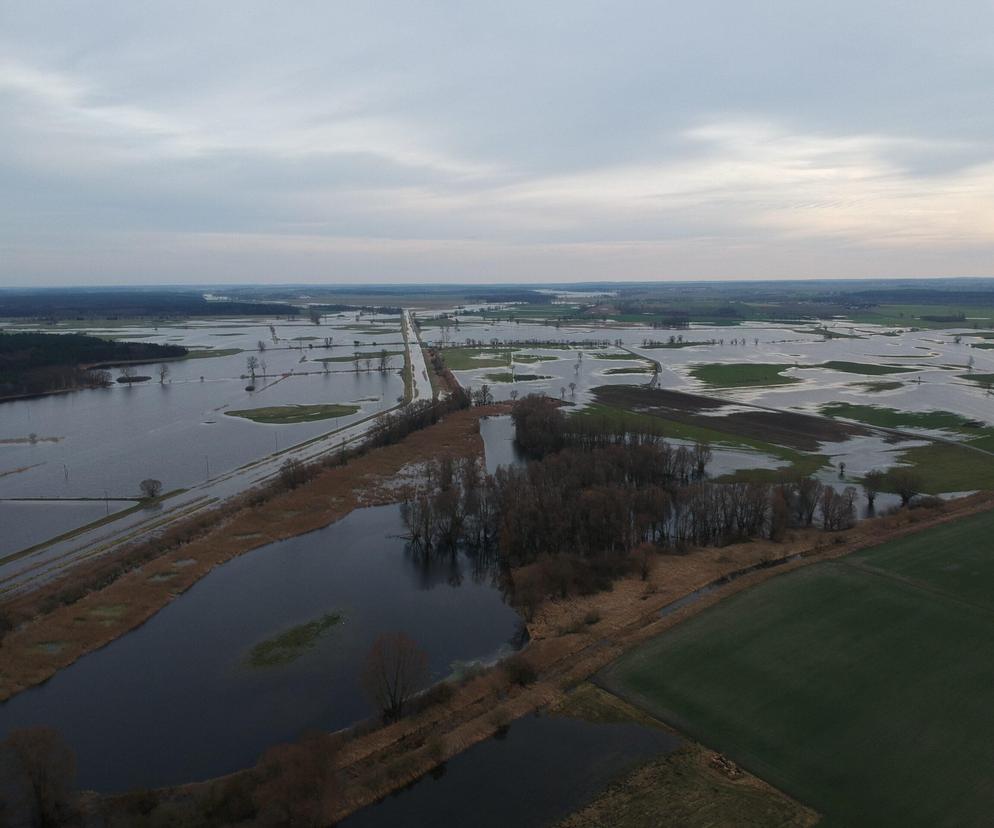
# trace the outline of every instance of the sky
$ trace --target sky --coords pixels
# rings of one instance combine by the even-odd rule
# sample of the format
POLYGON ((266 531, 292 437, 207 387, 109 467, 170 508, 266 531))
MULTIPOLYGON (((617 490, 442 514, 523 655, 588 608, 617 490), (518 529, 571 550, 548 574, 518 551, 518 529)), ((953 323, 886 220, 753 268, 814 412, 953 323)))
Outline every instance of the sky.
POLYGON ((284 282, 514 282, 994 275, 994 4, 989 0, 777 0, 408 2, 95 1, 0 0, 0 286, 284 282))

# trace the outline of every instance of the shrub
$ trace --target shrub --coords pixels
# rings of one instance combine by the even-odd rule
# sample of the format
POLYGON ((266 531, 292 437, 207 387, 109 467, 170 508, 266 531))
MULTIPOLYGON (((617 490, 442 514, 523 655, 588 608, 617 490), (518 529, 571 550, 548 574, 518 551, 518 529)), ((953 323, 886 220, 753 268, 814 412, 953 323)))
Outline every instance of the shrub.
POLYGON ((535 668, 523 655, 517 654, 506 659, 501 663, 501 667, 510 682, 520 686, 526 686, 534 682, 537 678, 537 672, 535 668))

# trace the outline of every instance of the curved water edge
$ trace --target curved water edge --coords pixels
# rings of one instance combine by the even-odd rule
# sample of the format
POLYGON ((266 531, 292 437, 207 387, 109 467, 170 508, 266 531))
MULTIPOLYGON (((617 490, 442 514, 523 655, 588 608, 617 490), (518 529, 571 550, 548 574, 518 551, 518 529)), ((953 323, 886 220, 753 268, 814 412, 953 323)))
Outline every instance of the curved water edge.
POLYGON ((0 738, 13 729, 34 725, 55 726, 77 754, 80 786, 106 792, 176 784, 218 776, 253 764, 268 746, 295 739, 308 730, 337 731, 373 713, 360 687, 359 673, 373 640, 381 633, 403 631, 427 651, 432 680, 446 678, 462 663, 494 659, 520 642, 520 616, 504 602, 494 563, 458 552, 429 558, 412 554, 405 544, 399 505, 364 508, 321 530, 261 547, 220 566, 140 627, 0 706, 0 738), (331 612, 344 616, 287 662, 263 667, 250 664, 251 648, 331 612))
POLYGON ((466 750, 414 783, 361 810, 339 823, 342 828, 375 828, 400 825, 411 828, 445 825, 472 825, 481 828, 500 828, 511 825, 521 828, 538 828, 556 823, 593 800, 606 787, 644 762, 669 753, 680 747, 681 738, 667 731, 632 723, 595 723, 558 715, 533 714, 516 721, 490 739, 466 750))

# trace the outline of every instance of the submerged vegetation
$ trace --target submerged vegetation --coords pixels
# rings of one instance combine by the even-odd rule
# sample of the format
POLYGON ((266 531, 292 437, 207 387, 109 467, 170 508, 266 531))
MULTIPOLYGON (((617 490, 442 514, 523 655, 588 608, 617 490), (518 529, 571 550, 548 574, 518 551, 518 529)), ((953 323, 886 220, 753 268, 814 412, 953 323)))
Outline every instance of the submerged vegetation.
POLYGON ((247 659, 249 665, 257 668, 277 666, 293 662, 316 644, 317 640, 326 632, 343 621, 343 616, 338 613, 330 613, 310 622, 298 625, 252 647, 247 659))

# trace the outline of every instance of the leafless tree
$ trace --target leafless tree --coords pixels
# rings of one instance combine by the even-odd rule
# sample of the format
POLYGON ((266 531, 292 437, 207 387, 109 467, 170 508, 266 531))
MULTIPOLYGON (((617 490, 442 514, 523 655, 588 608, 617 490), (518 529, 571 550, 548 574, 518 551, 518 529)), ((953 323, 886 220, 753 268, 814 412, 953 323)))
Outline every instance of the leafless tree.
POLYGON ((338 792, 338 780, 336 770, 336 757, 340 744, 335 737, 321 733, 305 735, 298 743, 279 745, 266 751, 257 769, 259 778, 253 797, 259 810, 259 816, 263 825, 285 825, 322 826, 330 823, 338 792))
POLYGON ((875 469, 867 472, 864 476, 862 482, 865 495, 867 499, 868 506, 871 511, 874 507, 875 499, 885 482, 885 472, 875 469))
POLYGON ((14 824, 23 824, 48 828, 70 824, 75 810, 75 759, 73 753, 54 729, 45 727, 34 727, 12 731, 0 745, 0 768, 7 779, 0 779, 0 792, 12 794, 17 798, 9 801, 13 813, 4 814, 14 824))
POLYGON ((254 383, 259 364, 258 356, 253 355, 249 355, 246 359, 246 366, 254 383))
POLYGON ((374 642, 366 660, 361 677, 365 691, 386 721, 395 721, 403 715, 404 709, 411 699, 427 685, 429 679, 428 656, 409 636, 399 632, 380 635, 374 642))
POLYGON ((160 385, 164 384, 170 373, 170 369, 168 365, 164 363, 159 364, 158 372, 160 385))
POLYGON ((162 482, 158 480, 149 478, 141 481, 139 485, 142 496, 145 499, 151 499, 156 497, 161 493, 162 487, 162 482))

